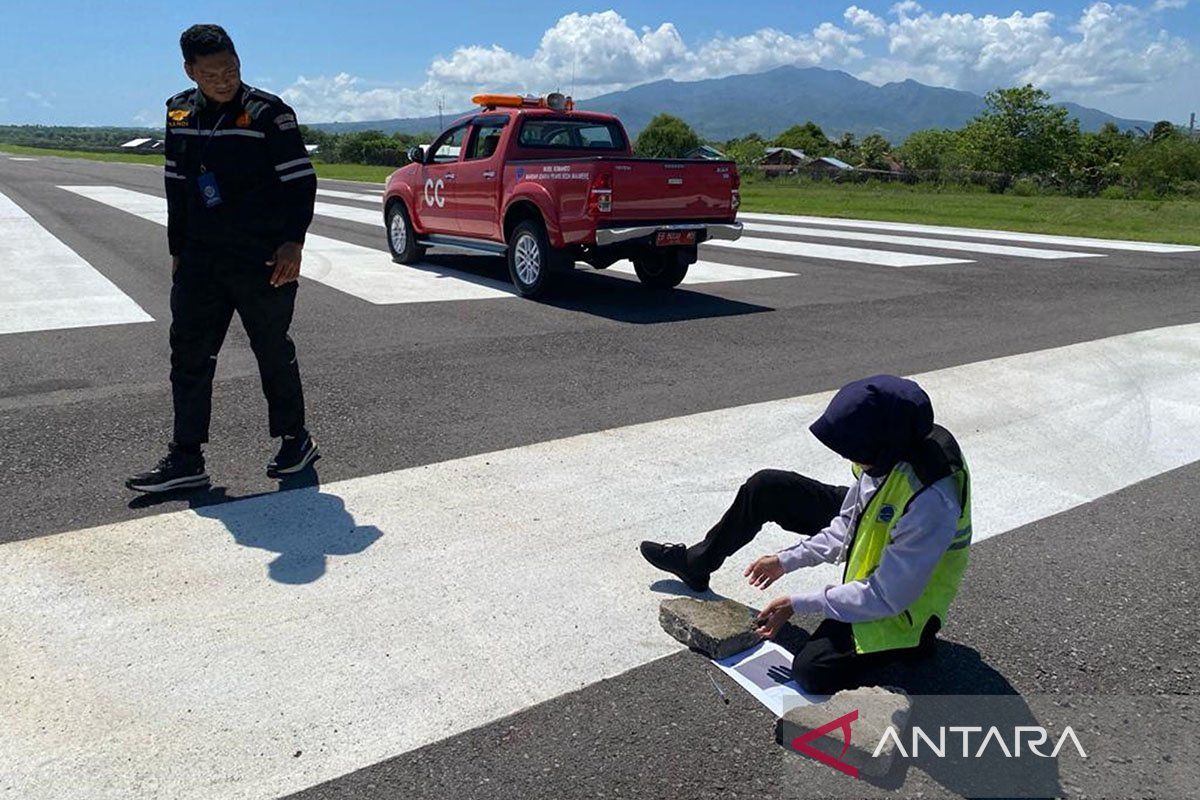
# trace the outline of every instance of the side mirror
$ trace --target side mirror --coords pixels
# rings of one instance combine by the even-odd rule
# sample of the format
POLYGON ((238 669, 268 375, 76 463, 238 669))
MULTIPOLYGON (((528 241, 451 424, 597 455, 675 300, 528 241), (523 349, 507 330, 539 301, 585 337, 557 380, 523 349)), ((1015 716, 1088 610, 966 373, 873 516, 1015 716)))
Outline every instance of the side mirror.
POLYGON ((424 151, 418 146, 414 146, 407 151, 406 155, 410 162, 419 164, 424 162, 424 151))

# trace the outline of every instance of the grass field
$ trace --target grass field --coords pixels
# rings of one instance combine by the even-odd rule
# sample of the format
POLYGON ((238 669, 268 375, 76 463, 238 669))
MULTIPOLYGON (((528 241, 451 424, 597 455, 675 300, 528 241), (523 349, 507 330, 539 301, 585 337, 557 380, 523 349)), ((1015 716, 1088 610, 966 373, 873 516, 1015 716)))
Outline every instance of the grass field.
POLYGON ((898 184, 835 184, 814 182, 794 183, 756 181, 743 184, 741 209, 745 211, 855 218, 988 228, 1030 232, 1194 244, 1200 244, 1200 200, 1118 200, 1048 196, 1021 197, 960 189, 939 190, 929 186, 916 188, 898 184))
MULTIPOLYGON (((1057 234, 1156 241, 1200 245, 1200 200, 1125 200, 1047 196, 1026 197, 991 194, 981 190, 895 184, 845 184, 780 179, 746 181, 742 187, 742 211, 899 221, 1057 234)), ((34 156, 55 156, 130 163, 162 164, 161 155, 102 153, 37 148, 0 144, 0 152, 34 156)), ((382 184, 394 167, 324 163, 315 164, 319 177, 382 184)))

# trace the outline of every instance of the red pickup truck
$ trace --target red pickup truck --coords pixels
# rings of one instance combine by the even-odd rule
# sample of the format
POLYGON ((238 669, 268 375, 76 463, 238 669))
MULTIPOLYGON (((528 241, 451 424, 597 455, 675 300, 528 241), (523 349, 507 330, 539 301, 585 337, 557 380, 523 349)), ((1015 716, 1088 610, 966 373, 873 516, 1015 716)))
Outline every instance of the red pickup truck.
POLYGON ((735 219, 739 203, 739 177, 734 163, 726 161, 634 158, 628 137, 620 121, 612 115, 575 111, 569 99, 556 94, 543 99, 491 95, 474 98, 482 110, 453 122, 425 151, 415 147, 407 154, 413 162, 389 176, 383 203, 390 251, 400 264, 419 261, 429 246, 506 256, 512 282, 523 297, 542 295, 557 274, 581 261, 601 270, 622 259, 631 259, 644 285, 659 288, 676 287, 697 258, 697 245, 707 239, 739 239, 743 227, 735 219))

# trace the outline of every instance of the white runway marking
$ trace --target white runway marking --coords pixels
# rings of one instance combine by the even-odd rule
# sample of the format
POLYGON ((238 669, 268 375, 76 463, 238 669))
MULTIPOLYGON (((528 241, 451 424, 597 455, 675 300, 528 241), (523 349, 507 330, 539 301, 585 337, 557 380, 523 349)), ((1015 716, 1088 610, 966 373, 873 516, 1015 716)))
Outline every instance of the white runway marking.
POLYGON ((0 192, 0 334, 154 321, 151 316, 103 275, 5 195, 0 192))
POLYGON ((848 247, 808 242, 745 237, 735 241, 714 241, 700 246, 783 255, 895 267, 906 267, 973 263, 969 260, 957 259, 929 255, 848 247))
MULTIPOLYGON (((683 285, 692 285, 709 283, 792 277, 797 277, 796 273, 726 264, 717 262, 699 261, 692 265, 683 281, 683 285)), ((605 271, 631 275, 636 275, 632 262, 625 260, 612 265, 605 271)))
POLYGON ((1019 247, 967 241, 837 230, 832 228, 802 227, 764 223, 749 222, 744 225, 748 233, 770 233, 891 244, 913 247, 921 247, 1046 260, 1059 259, 1104 257, 1103 254, 1019 247))
MULTIPOLYGON (((5 579, 0 582, 0 708, 4 787, 23 800, 156 796, 210 800, 281 796, 466 730, 679 650, 657 625, 658 584, 671 585, 636 554, 641 538, 696 539, 717 518, 747 475, 764 466, 799 469, 822 481, 848 481, 848 466, 817 444, 805 428, 832 396, 822 393, 630 426, 321 486, 1 545, 5 579)), ((976 537, 985 539, 1200 459, 1200 324, 1142 332, 916 375, 932 396, 941 421, 959 434, 974 474, 976 537)), ((713 578, 716 591, 759 606, 767 597, 836 580, 836 567, 796 573, 764 595, 744 585, 740 568, 752 558, 793 540, 772 528, 713 578)), ((970 644, 972 632, 950 622, 949 635, 970 644)))
MULTIPOLYGON (((317 195, 328 197, 335 199, 352 200, 362 202, 369 202, 377 207, 381 206, 382 198, 382 193, 378 194, 359 192, 352 192, 337 190, 322 189, 318 188, 317 195)), ((381 211, 376 215, 381 217, 381 211)))
POLYGON ((885 230, 950 236, 955 235, 983 239, 1036 243, 1065 246, 1079 246, 1101 249, 1161 253, 1200 252, 1200 247, 1184 245, 1059 235, 1025 233, 960 227, 811 216, 752 213, 739 213, 738 220, 745 222, 791 222, 825 226, 836 226, 860 229, 885 230))
POLYGON ((25 157, 9 156, 8 160, 20 162, 28 162, 37 161, 37 158, 29 157, 25 157))
MULTIPOLYGON (((371 303, 384 305, 406 303, 501 298, 513 296, 512 286, 507 283, 456 271, 431 263, 407 266, 393 263, 389 254, 382 251, 312 234, 306 237, 301 275, 371 303)), ((62 186, 61 188, 165 226, 167 216, 166 201, 156 196, 112 186, 62 186)))
POLYGON ((317 201, 314 205, 314 213, 320 216, 328 217, 370 225, 378 228, 381 234, 384 230, 384 221, 380 210, 353 207, 317 201))

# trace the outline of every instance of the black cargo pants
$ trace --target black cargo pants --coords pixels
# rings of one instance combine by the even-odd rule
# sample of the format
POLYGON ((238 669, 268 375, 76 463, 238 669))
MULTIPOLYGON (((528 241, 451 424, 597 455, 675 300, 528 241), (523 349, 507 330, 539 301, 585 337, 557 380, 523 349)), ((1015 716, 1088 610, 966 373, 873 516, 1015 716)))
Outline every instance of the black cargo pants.
POLYGON ((193 446, 208 442, 213 378, 218 356, 234 312, 238 313, 256 358, 269 411, 269 433, 273 437, 297 433, 304 428, 304 399, 294 345, 288 333, 293 315, 298 284, 294 282, 275 288, 268 283, 273 269, 262 263, 222 256, 185 255, 174 275, 171 296, 172 321, 170 330, 171 368, 170 376, 174 407, 174 440, 178 445, 193 446))

